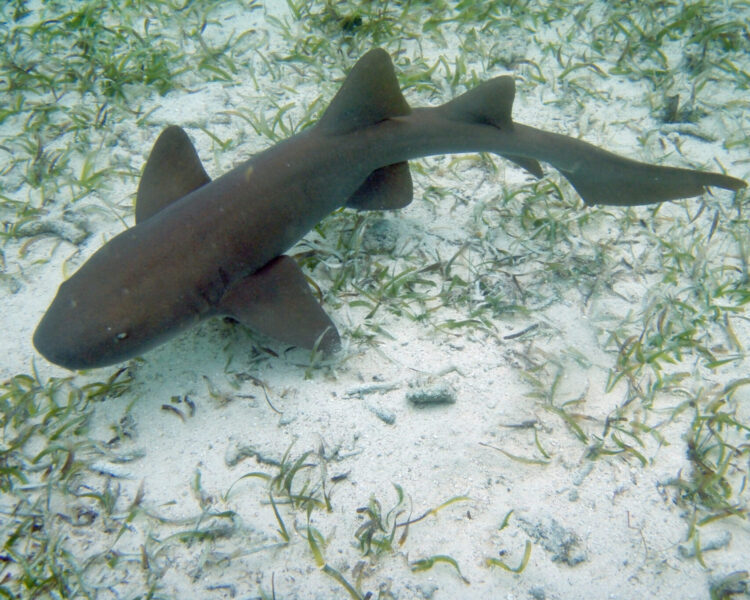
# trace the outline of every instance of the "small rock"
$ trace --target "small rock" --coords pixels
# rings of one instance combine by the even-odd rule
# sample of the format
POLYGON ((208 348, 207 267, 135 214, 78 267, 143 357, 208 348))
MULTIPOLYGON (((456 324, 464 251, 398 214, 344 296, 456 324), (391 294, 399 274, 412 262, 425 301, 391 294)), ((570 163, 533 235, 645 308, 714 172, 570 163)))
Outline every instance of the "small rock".
POLYGON ((21 290, 22 286, 21 282, 16 276, 0 273, 0 286, 11 294, 16 294, 21 290))
POLYGON ((421 408, 428 406, 447 404, 455 404, 456 400, 456 392, 450 385, 444 382, 431 383, 429 382, 411 382, 406 395, 407 401, 416 407, 421 408))
POLYGON ((581 546, 582 542, 579 536, 574 531, 564 528, 556 519, 549 517, 543 518, 535 523, 523 518, 519 517, 519 521, 521 528, 547 551, 552 554, 551 561, 560 562, 573 566, 587 560, 587 554, 581 546))
POLYGON ((390 411, 374 406, 368 404, 368 409, 383 422, 389 425, 393 425, 396 421, 396 417, 394 413, 390 411))
POLYGON ((397 224, 390 220, 385 219, 381 219, 370 224, 365 233, 362 241, 363 249, 370 253, 390 255, 395 249, 399 236, 398 228, 397 224))
POLYGON ((543 588, 536 586, 538 587, 533 587, 529 589, 529 593, 530 597, 534 600, 546 600, 546 594, 543 588))
POLYGON ((41 218, 24 223, 18 227, 15 233, 16 237, 31 237, 39 235, 49 235, 61 238, 75 245, 81 244, 90 234, 89 230, 86 227, 85 222, 80 219, 72 217, 72 213, 65 212, 62 219, 54 217, 41 218))

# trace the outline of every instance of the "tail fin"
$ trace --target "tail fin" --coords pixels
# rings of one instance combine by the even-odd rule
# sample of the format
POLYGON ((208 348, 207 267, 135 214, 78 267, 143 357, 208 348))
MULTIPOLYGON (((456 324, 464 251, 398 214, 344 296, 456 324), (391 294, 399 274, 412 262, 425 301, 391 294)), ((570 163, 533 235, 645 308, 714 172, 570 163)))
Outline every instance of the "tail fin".
POLYGON ((748 185, 743 181, 723 174, 647 164, 620 157, 596 148, 597 154, 589 161, 574 172, 561 171, 588 205, 607 205, 628 206, 649 204, 701 195, 710 186, 736 191, 748 185))
POLYGON ((605 205, 628 206, 642 205, 701 195, 710 186, 736 191, 747 186, 744 181, 722 174, 674 167, 651 165, 619 156, 582 141, 557 134, 539 132, 547 141, 544 160, 556 168, 568 179, 587 205, 605 205))

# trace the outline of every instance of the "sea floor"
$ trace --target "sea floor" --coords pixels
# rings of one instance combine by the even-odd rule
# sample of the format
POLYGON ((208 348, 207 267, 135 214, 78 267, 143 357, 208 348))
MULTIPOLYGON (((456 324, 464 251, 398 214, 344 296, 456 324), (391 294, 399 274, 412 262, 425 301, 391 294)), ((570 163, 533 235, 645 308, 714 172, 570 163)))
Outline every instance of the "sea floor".
POLYGON ((327 359, 259 337, 233 322, 213 318, 124 365, 73 373, 52 365, 35 352, 30 337, 60 284, 109 239, 133 224, 133 204, 140 171, 159 132, 169 124, 185 127, 212 177, 316 120, 359 55, 378 45, 390 52, 405 96, 412 106, 441 104, 481 81, 509 72, 516 77, 515 121, 580 138, 640 161, 719 171, 750 181, 750 40, 747 2, 540 2, 530 6, 512 2, 138 2, 13 2, 1 8, 0 207, 4 228, 0 282, 3 357, 0 373, 0 594, 10 598, 359 598, 428 599, 479 598, 588 599, 749 597, 750 314, 748 193, 719 192, 655 207, 588 208, 552 168, 539 182, 498 157, 468 154, 413 161, 414 201, 402 210, 377 213, 335 212, 292 249, 343 336, 343 351, 327 359))

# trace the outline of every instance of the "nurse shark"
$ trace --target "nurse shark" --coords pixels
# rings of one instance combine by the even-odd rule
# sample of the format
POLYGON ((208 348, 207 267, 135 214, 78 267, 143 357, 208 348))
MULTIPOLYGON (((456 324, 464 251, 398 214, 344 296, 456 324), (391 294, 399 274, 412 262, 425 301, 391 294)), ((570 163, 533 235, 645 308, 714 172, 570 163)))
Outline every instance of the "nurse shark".
POLYGON ((315 298, 295 261, 284 254, 324 217, 341 206, 362 210, 399 209, 412 201, 412 184, 408 160, 431 155, 474 152, 494 152, 541 178, 541 161, 563 173, 587 205, 641 205, 700 195, 710 186, 739 191, 746 182, 723 174, 647 164, 624 158, 577 139, 512 122, 511 113, 516 88, 510 75, 493 78, 440 106, 412 109, 401 94, 390 57, 383 49, 372 49, 357 62, 317 124, 263 151, 213 181, 206 173, 189 138, 181 128, 171 125, 160 134, 146 163, 136 196, 135 225, 107 242, 62 285, 34 333, 33 344, 48 361, 72 370, 107 366, 139 355, 210 316, 225 315, 282 342, 327 353, 340 347, 338 331, 315 298))

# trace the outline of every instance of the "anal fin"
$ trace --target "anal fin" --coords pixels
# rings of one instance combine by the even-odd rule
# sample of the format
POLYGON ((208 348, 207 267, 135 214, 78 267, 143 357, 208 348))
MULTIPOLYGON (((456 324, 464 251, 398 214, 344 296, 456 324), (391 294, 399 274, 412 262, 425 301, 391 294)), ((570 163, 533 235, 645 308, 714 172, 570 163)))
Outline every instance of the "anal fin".
POLYGON ((409 167, 407 162, 400 162, 377 169, 370 174, 365 181, 347 201, 346 206, 359 210, 383 210, 403 208, 409 204, 413 197, 413 185, 409 167))
POLYGON ((254 330, 284 343, 312 350, 317 342, 319 350, 325 354, 335 352, 340 346, 340 338, 335 326, 314 297, 303 274, 293 259, 286 255, 274 259, 258 271, 242 279, 229 288, 219 303, 218 312, 232 317, 254 330))
POLYGON ((525 170, 536 178, 540 178, 544 176, 544 173, 540 164, 536 159, 523 157, 514 155, 502 154, 503 158, 507 159, 525 170))

